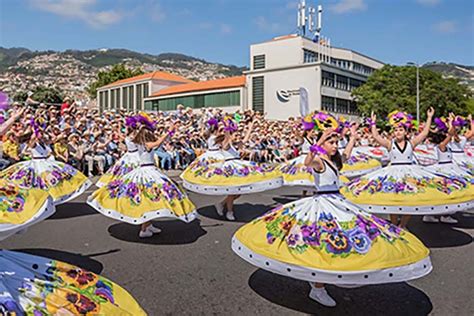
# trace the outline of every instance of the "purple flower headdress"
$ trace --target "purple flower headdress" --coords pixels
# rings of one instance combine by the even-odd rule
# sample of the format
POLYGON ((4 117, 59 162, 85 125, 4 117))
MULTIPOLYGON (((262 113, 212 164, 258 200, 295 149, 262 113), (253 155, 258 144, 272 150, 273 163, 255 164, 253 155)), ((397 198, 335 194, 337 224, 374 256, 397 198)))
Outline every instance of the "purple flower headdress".
POLYGON ((156 129, 156 122, 151 119, 151 118, 148 114, 144 112, 140 112, 139 114, 135 116, 137 123, 146 128, 153 131, 154 130, 156 129))
POLYGON ((406 114, 408 113, 396 110, 395 110, 388 115, 388 121, 389 125, 393 128, 400 126, 402 126, 406 128, 412 128, 413 126, 413 116, 410 114, 406 114))
POLYGON ((440 118, 438 118, 438 117, 434 119, 434 123, 438 131, 447 131, 448 129, 448 125, 446 119, 442 117, 440 118))
POLYGON ((340 124, 336 118, 330 114, 326 112, 321 111, 319 112, 315 112, 310 114, 306 116, 302 119, 302 125, 304 130, 310 130, 315 129, 319 131, 323 131, 329 128, 333 128, 336 132, 340 125, 340 124))
POLYGON ((234 132, 238 130, 238 126, 236 122, 230 116, 226 116, 223 120, 224 126, 224 131, 230 132, 234 132))
POLYGON ((463 117, 458 115, 459 116, 456 116, 452 124, 453 124, 454 127, 464 127, 468 126, 468 122, 466 118, 463 117))
POLYGON ((30 124, 36 137, 39 137, 40 133, 46 128, 46 125, 41 118, 31 118, 30 120, 30 124))
POLYGON ((214 117, 210 118, 207 122, 207 125, 210 127, 217 127, 218 125, 218 121, 219 123, 218 119, 217 119, 214 117))
POLYGON ((126 118, 125 123, 126 127, 131 128, 137 128, 138 124, 136 116, 130 116, 126 118))

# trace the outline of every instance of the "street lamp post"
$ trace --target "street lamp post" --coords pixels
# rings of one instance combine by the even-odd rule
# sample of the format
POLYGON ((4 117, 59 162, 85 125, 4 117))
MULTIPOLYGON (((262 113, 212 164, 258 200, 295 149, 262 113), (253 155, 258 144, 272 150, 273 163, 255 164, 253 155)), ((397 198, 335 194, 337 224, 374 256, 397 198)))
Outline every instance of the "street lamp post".
POLYGON ((416 68, 416 117, 418 124, 420 121, 420 111, 419 92, 419 64, 411 62, 410 62, 406 64, 408 65, 417 67, 416 68))

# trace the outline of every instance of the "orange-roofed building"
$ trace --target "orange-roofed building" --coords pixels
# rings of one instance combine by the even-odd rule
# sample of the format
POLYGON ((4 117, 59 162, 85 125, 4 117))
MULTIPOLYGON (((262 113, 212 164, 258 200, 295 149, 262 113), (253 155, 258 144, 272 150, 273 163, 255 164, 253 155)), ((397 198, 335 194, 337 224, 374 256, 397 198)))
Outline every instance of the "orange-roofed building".
POLYGON ((145 110, 150 111, 164 111, 175 110, 179 104, 194 109, 206 107, 211 107, 224 108, 229 112, 246 108, 246 76, 237 76, 220 79, 189 83, 173 86, 157 91, 147 98, 145 98, 145 110))
POLYGON ((102 110, 118 110, 123 109, 129 111, 138 111, 143 110, 143 99, 161 90, 178 85, 188 84, 194 82, 193 81, 177 75, 166 72, 158 71, 152 72, 125 79, 119 80, 110 84, 101 87, 97 89, 97 97, 99 108, 102 110))

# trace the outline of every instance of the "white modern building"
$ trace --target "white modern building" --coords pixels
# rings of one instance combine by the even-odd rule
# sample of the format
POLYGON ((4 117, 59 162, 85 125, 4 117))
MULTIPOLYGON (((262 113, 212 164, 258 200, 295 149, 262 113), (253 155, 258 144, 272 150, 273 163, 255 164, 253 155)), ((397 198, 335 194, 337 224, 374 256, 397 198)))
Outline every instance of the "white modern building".
POLYGON ((300 104, 300 92, 302 88, 306 90, 308 98, 309 111, 324 110, 339 114, 350 115, 357 115, 356 107, 350 92, 365 82, 370 74, 375 70, 383 67, 383 63, 379 61, 348 49, 331 47, 325 43, 316 43, 309 39, 295 34, 276 38, 267 42, 251 45, 250 50, 250 70, 246 72, 248 95, 248 104, 255 110, 266 112, 269 119, 285 119, 291 116, 299 116, 300 104))

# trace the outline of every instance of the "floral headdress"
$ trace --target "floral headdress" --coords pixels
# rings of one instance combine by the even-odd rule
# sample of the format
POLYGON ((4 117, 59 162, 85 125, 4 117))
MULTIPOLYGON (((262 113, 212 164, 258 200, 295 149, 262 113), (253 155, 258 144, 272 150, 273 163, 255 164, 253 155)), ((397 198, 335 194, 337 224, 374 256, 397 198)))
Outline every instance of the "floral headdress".
POLYGON ((134 129, 138 127, 138 121, 136 116, 130 116, 125 119, 125 124, 127 128, 132 128, 134 129))
POLYGON ((210 127, 217 127, 219 122, 219 120, 217 118, 213 117, 212 117, 207 121, 207 125, 210 127))
POLYGON ((224 127, 224 131, 233 132, 237 130, 238 129, 238 125, 237 124, 233 119, 231 116, 225 116, 223 120, 224 127))
POLYGON ((462 127, 467 127, 469 122, 468 121, 465 117, 457 115, 453 121, 453 123, 452 123, 454 127, 459 127, 464 128, 462 127))
POLYGON ((310 130, 314 129, 319 131, 323 131, 330 128, 336 130, 339 128, 340 124, 336 118, 330 114, 326 112, 320 111, 321 112, 316 111, 316 112, 310 114, 306 116, 302 119, 302 125, 304 130, 310 130))
POLYGON ((413 123, 414 123, 412 115, 408 114, 405 112, 399 111, 398 110, 391 112, 388 116, 388 121, 389 125, 393 128, 397 127, 402 126, 409 129, 413 127, 413 123))
POLYGON ((442 117, 438 117, 433 120, 433 121, 436 127, 436 130, 441 132, 446 132, 448 129, 448 124, 446 118, 442 117))
POLYGON ((135 116, 137 123, 138 124, 141 126, 153 131, 156 127, 156 122, 153 120, 151 118, 148 114, 144 112, 140 112, 139 114, 135 116))
POLYGON ((43 118, 31 118, 30 120, 30 124, 36 137, 38 137, 40 133, 41 132, 46 128, 46 124, 43 118))

